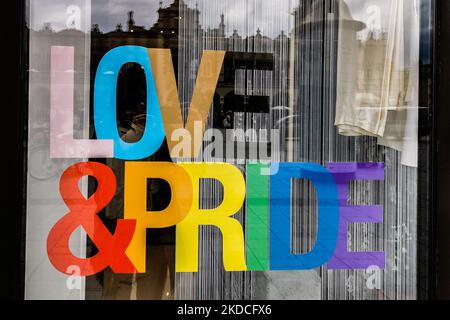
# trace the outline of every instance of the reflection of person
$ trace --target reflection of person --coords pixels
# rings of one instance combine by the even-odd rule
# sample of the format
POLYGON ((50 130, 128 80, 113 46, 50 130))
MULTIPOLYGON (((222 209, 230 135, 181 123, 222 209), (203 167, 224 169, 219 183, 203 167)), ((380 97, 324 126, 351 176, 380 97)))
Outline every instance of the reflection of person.
POLYGON ((233 112, 229 111, 225 114, 225 116, 223 120, 223 128, 225 129, 229 129, 233 128, 232 117, 232 113, 233 112))

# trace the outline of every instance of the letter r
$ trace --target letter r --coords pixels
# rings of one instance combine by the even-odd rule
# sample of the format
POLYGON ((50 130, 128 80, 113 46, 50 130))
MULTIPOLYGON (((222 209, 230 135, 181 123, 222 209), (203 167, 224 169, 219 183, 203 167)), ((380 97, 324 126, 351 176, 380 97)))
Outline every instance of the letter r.
POLYGON ((194 193, 192 206, 187 217, 180 223, 176 226, 176 272, 198 272, 198 264, 199 226, 204 225, 217 226, 220 230, 223 237, 223 252, 224 266, 226 271, 246 271, 244 240, 244 235, 242 225, 236 220, 230 217, 235 214, 242 208, 245 196, 245 183, 244 178, 239 169, 229 164, 185 163, 180 165, 188 172, 192 180, 194 193), (217 179, 223 186, 223 201, 219 207, 211 210, 204 210, 199 208, 200 179, 217 179))

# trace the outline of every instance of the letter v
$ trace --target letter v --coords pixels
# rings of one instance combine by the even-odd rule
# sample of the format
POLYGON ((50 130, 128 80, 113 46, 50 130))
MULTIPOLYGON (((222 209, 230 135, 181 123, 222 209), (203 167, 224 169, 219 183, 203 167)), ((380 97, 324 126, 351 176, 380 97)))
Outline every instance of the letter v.
POLYGON ((204 51, 197 75, 196 83, 191 101, 186 124, 184 124, 171 53, 170 49, 148 49, 151 65, 156 86, 169 149, 172 158, 197 158, 200 152, 207 121, 215 91, 222 67, 225 55, 225 51, 204 51), (189 148, 180 154, 176 148, 179 143, 177 137, 181 129, 182 136, 179 138, 188 139, 189 144, 189 148))

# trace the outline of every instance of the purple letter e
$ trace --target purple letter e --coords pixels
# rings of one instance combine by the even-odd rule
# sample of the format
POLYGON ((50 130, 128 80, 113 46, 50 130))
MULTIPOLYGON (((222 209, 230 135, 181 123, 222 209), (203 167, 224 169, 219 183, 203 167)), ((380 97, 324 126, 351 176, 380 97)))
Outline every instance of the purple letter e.
POLYGON ((385 268, 385 252, 348 252, 347 233, 348 225, 352 223, 381 223, 383 219, 383 206, 352 206, 348 204, 348 186, 350 181, 359 180, 367 180, 371 181, 378 180, 384 180, 384 163, 330 163, 327 168, 333 175, 338 188, 340 212, 340 218, 338 239, 336 248, 333 257, 328 263, 328 269, 366 269, 371 266, 377 266, 383 269, 385 268))

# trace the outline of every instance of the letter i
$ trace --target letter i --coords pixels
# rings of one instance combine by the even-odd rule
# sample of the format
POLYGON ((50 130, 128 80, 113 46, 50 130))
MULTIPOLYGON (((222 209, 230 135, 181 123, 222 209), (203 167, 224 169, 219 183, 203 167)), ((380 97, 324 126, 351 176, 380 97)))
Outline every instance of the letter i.
POLYGON ((246 254, 248 271, 265 271, 269 269, 269 259, 268 255, 269 251, 269 201, 268 197, 269 191, 269 175, 264 173, 269 171, 270 165, 259 163, 257 164, 249 164, 247 167, 247 188, 246 233, 246 254))

